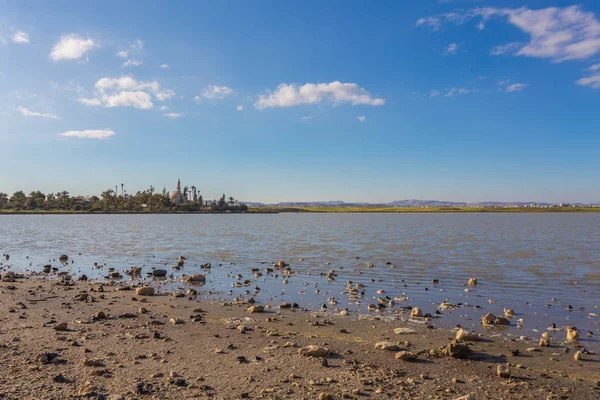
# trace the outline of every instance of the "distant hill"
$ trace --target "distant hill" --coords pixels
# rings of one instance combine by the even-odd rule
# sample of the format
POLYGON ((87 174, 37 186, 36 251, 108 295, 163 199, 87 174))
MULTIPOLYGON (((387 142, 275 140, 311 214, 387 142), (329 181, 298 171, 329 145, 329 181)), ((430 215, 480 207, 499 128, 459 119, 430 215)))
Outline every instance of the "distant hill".
MULTIPOLYGON (((543 207, 553 206, 559 204, 540 202, 499 202, 493 201, 475 202, 471 203, 437 200, 429 200, 408 199, 404 200, 398 200, 386 203, 353 202, 337 201, 319 201, 297 202, 282 202, 269 204, 260 202, 243 202, 249 207, 420 207, 514 207, 522 207, 532 205, 543 207)), ((579 206, 598 205, 600 202, 587 204, 581 203, 573 203, 574 206, 579 206)))

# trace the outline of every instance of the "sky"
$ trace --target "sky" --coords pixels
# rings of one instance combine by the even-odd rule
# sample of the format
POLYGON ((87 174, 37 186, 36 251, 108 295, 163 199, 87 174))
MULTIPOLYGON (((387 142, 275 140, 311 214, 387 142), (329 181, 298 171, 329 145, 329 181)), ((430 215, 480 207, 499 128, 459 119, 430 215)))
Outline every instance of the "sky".
POLYGON ((179 177, 183 185, 196 186, 206 200, 225 193, 243 201, 264 202, 333 200, 383 202, 404 199, 488 201, 600 202, 600 2, 593 0, 572 1, 454 0, 389 1, 221 1, 134 2, 0 1, 0 192, 40 190, 44 192, 68 191, 73 195, 91 195, 123 183, 128 194, 151 187, 173 190, 179 177))

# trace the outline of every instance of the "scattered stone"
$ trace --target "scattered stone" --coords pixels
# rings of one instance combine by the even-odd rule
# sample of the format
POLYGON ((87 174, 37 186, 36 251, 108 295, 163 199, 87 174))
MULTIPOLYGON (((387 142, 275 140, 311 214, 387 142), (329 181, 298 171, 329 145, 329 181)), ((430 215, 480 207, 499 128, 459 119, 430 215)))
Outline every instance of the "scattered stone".
POLYGON ((400 351, 400 347, 396 344, 391 342, 382 341, 384 342, 379 342, 375 344, 375 348, 379 350, 390 351, 400 351))
POLYGON ((163 269, 156 269, 152 271, 152 276, 157 277, 164 277, 167 275, 167 271, 163 269))
POLYGON ((329 354, 329 350, 323 347, 315 345, 310 345, 299 349, 298 353, 301 355, 309 357, 325 357, 329 354))
POLYGON ((255 305, 248 307, 247 311, 251 313, 263 313, 264 311, 264 306, 260 305, 255 305))
POLYGON ((496 317, 493 324, 499 326, 506 326, 510 325, 510 320, 504 317, 496 317))
POLYGON ((406 361, 413 361, 417 359, 418 358, 418 354, 408 351, 400 351, 395 354, 395 358, 399 360, 406 361))
POLYGON ((583 355, 582 351, 577 351, 574 355, 574 359, 578 361, 582 360, 582 353, 583 355))
POLYGON ((456 340, 463 341, 477 341, 480 339, 478 335, 474 333, 464 329, 459 329, 457 332, 456 336, 456 340))
POLYGON ((567 341, 571 342, 572 341, 576 341, 579 337, 579 333, 576 327, 572 327, 571 326, 567 327, 567 341))
POLYGON ((455 341, 451 341, 447 346, 443 348, 442 353, 445 356, 456 358, 467 358, 471 351, 468 345, 462 343, 458 343, 455 341))
POLYGON ((97 320, 102 320, 107 318, 105 313, 102 311, 98 311, 92 315, 92 319, 97 320))
POLYGON ((142 296, 151 296, 154 294, 155 290, 153 287, 149 286, 144 286, 146 287, 140 287, 136 288, 136 294, 142 296))
POLYGON ((510 371, 508 367, 503 365, 498 365, 496 371, 496 375, 499 377, 507 379, 511 377, 510 371))
POLYGON ((411 311, 411 317, 415 318, 419 318, 423 317, 423 315, 422 310, 418 307, 413 307, 411 311))
POLYGON ((59 324, 55 326, 54 325, 54 330, 57 331, 67 331, 68 329, 68 324, 65 322, 59 324))
POLYGON ((468 285, 471 286, 475 286, 479 283, 478 282, 476 278, 470 278, 468 281, 468 285))
POLYGON ((174 325, 180 324, 184 324, 184 320, 177 318, 171 318, 170 321, 171 324, 174 325))
POLYGON ((405 328, 401 327, 399 328, 395 328, 394 331, 395 334, 416 334, 417 332, 416 330, 409 328, 405 328))
POLYGON ((493 314, 492 313, 488 313, 481 317, 481 323, 488 326, 493 325, 497 317, 493 314))
POLYGON ((182 282, 189 283, 204 283, 206 282, 206 278, 204 275, 200 274, 194 274, 189 276, 185 276, 182 278, 182 282))

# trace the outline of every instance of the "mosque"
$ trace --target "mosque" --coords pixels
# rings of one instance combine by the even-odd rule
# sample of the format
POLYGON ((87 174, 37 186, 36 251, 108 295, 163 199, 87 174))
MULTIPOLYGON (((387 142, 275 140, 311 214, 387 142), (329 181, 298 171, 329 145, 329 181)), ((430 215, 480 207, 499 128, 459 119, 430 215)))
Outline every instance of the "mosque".
POLYGON ((169 196, 169 197, 171 204, 178 206, 187 202, 188 201, 181 191, 180 181, 178 178, 176 190, 172 192, 169 196))

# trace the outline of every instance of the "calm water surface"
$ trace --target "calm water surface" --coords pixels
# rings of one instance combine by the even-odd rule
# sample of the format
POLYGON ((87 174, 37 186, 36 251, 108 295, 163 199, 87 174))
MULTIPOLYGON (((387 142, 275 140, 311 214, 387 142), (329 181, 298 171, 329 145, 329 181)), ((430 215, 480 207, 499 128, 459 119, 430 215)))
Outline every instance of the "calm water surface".
POLYGON ((10 260, 2 266, 17 271, 38 271, 49 262, 76 275, 84 273, 91 278, 104 278, 109 266, 121 271, 133 266, 143 266, 146 272, 152 267, 165 267, 170 271, 180 254, 188 257, 184 269, 174 272, 175 276, 200 272, 200 264, 211 262, 213 267, 207 274, 208 281, 200 293, 228 299, 252 294, 258 302, 297 301, 301 306, 316 308, 333 296, 337 299, 339 308, 347 308, 355 314, 366 312, 367 304, 376 302, 378 289, 384 289, 386 296, 411 298, 395 307, 417 306, 432 314, 444 299, 466 306, 445 313, 436 323, 440 325, 462 324, 480 330, 478 321, 484 311, 503 315, 503 308, 513 308, 524 321, 524 328, 510 327, 511 334, 537 337, 552 321, 559 326, 574 325, 583 330, 584 344, 598 346, 596 339, 585 338, 585 331, 592 330, 599 337, 600 289, 600 213, 482 214, 427 214, 273 214, 251 215, 46 215, 0 216, 0 252, 10 254, 10 260), (279 259, 287 260, 294 272, 284 285, 282 275, 254 278, 249 268, 263 269, 279 259), (366 285, 365 295, 360 304, 352 303, 342 293, 348 280, 366 285), (232 288, 239 273, 246 279, 257 279, 249 287, 232 288), (469 277, 476 277, 480 284, 467 293, 465 284, 469 277), (75 263, 61 267, 57 257, 67 253, 75 263), (321 274, 332 269, 337 271, 338 277, 329 283, 321 274), (94 262, 107 266, 101 269, 93 269, 94 262), (432 284, 432 279, 439 279, 439 284, 432 284), (253 293, 257 285, 261 292, 253 293))

